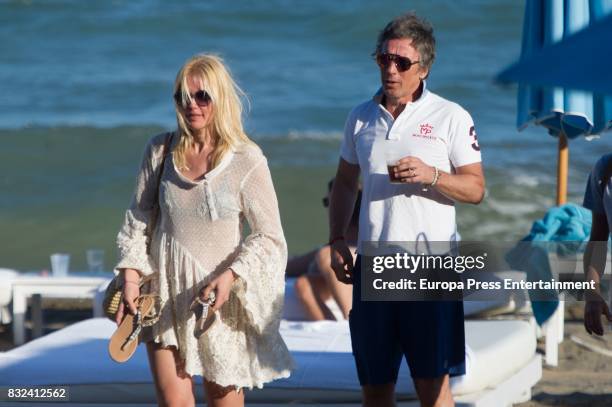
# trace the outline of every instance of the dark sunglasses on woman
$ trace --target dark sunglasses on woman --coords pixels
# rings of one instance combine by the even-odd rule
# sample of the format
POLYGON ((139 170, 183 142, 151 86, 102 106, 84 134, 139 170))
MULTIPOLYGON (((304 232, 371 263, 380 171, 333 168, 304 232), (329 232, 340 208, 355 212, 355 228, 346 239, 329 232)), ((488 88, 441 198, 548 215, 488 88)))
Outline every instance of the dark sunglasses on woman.
MULTIPOLYGON (((198 106, 203 106, 208 104, 211 100, 210 96, 206 91, 202 90, 198 90, 198 91, 190 95, 193 100, 195 101, 198 106)), ((183 106, 182 92, 178 91, 174 95, 174 99, 177 105, 183 106)))

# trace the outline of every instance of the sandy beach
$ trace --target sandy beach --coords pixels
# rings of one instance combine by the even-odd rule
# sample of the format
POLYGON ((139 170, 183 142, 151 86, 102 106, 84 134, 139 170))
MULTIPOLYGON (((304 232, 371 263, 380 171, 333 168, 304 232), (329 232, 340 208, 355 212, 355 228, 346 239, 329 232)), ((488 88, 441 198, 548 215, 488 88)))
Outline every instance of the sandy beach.
MULTIPOLYGON (((612 357, 589 349, 577 343, 573 337, 584 343, 590 344, 612 355, 612 333, 609 333, 601 339, 590 337, 584 330, 582 318, 582 303, 577 302, 566 306, 565 320, 565 337, 559 348, 559 365, 553 368, 544 366, 542 378, 534 388, 531 402, 517 404, 521 407, 568 406, 601 407, 612 405, 612 357)), ((44 316, 45 324, 45 333, 51 332, 67 325, 90 317, 91 310, 86 300, 82 302, 58 303, 53 304, 54 309, 46 311, 44 316)), ((1 325, 0 330, 0 351, 6 351, 13 348, 12 339, 12 333, 10 325, 1 325)), ((540 340, 538 344, 538 351, 543 353, 544 341, 540 340)))
MULTIPOLYGON (((606 344, 609 348, 612 344, 612 334, 608 334, 606 340, 600 341, 592 338, 588 338, 581 321, 566 322, 565 331, 565 339, 559 349, 559 366, 553 368, 543 367, 543 377, 534 388, 531 401, 518 405, 522 407, 559 406, 567 406, 602 407, 612 405, 612 357, 602 355, 580 346, 570 339, 572 335, 589 339, 595 343, 606 344)), ((543 342, 539 347, 543 350, 543 342)))
MULTIPOLYGON (((612 405, 612 357, 588 349, 576 343, 572 337, 608 351, 612 349, 612 333, 610 329, 602 339, 589 336, 584 329, 582 315, 582 303, 577 302, 566 306, 564 339, 559 348, 559 365, 553 368, 544 366, 542 378, 534 388, 531 401, 518 405, 523 407, 558 406, 576 406, 603 407, 612 405)), ((538 344, 538 350, 542 352, 545 344, 541 340, 538 344)))

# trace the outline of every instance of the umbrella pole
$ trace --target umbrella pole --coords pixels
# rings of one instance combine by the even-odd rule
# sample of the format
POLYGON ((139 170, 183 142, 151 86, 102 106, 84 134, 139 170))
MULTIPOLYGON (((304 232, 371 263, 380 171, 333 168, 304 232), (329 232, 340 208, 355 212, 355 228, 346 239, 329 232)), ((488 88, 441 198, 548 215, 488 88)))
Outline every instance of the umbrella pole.
POLYGON ((558 150, 558 157, 557 180, 557 206, 564 205, 567 201, 567 191, 568 169, 569 151, 567 137, 564 132, 559 133, 558 150))

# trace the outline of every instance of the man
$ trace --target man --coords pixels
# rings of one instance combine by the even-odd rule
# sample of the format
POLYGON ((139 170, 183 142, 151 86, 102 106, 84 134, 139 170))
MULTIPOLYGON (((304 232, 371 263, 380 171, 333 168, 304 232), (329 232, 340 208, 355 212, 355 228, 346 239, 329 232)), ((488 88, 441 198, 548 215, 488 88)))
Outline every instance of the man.
POLYGON ((362 301, 360 290, 360 259, 356 259, 354 271, 352 257, 344 239, 355 199, 359 175, 362 179, 363 192, 359 231, 358 254, 362 254, 364 242, 413 242, 421 240, 449 242, 456 239, 455 201, 478 204, 484 197, 484 180, 478 143, 471 116, 459 106, 428 91, 425 83, 435 56, 435 41, 432 27, 414 14, 406 14, 391 21, 379 35, 375 54, 381 77, 382 88, 372 99, 356 107, 350 114, 346 123, 339 165, 331 196, 330 217, 331 264, 338 279, 353 286, 353 307, 349 318, 353 350, 363 394, 364 406, 395 406, 394 388, 402 356, 406 357, 422 406, 454 406, 449 384, 449 375, 465 374, 465 361, 463 307, 461 302, 386 302, 362 301), (412 152, 392 166, 394 180, 401 183, 390 183, 383 151, 393 149, 412 152))
POLYGON ((612 154, 607 154, 600 158, 594 167, 588 180, 583 205, 592 211, 592 225, 590 237, 584 256, 584 269, 587 281, 595 281, 596 289, 585 292, 585 300, 584 323, 587 333, 592 334, 603 335, 604 331, 601 319, 602 315, 606 317, 608 322, 612 321, 612 316, 608 307, 600 292, 600 282, 605 270, 608 239, 612 230, 612 154))

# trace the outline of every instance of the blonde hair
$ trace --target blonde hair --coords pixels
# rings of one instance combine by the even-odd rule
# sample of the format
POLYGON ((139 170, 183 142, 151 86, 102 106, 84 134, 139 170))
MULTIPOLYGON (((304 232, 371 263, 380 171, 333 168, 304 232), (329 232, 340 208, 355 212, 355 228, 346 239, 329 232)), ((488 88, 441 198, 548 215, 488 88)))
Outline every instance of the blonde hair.
MULTIPOLYGON (((212 168, 216 167, 227 152, 244 143, 253 143, 244 132, 242 122, 242 109, 241 97, 246 97, 245 93, 241 90, 232 78, 222 59, 216 55, 204 54, 199 54, 190 58, 183 66, 178 73, 174 85, 174 95, 180 94, 183 103, 191 103, 191 97, 189 93, 188 82, 190 78, 200 82, 200 88, 208 93, 212 104, 211 133, 215 147, 211 158, 212 168)), ((185 116, 185 110, 175 101, 175 107, 178 129, 179 141, 172 154, 175 162, 180 169, 187 169, 185 156, 187 149, 194 144, 194 137, 185 116)))

